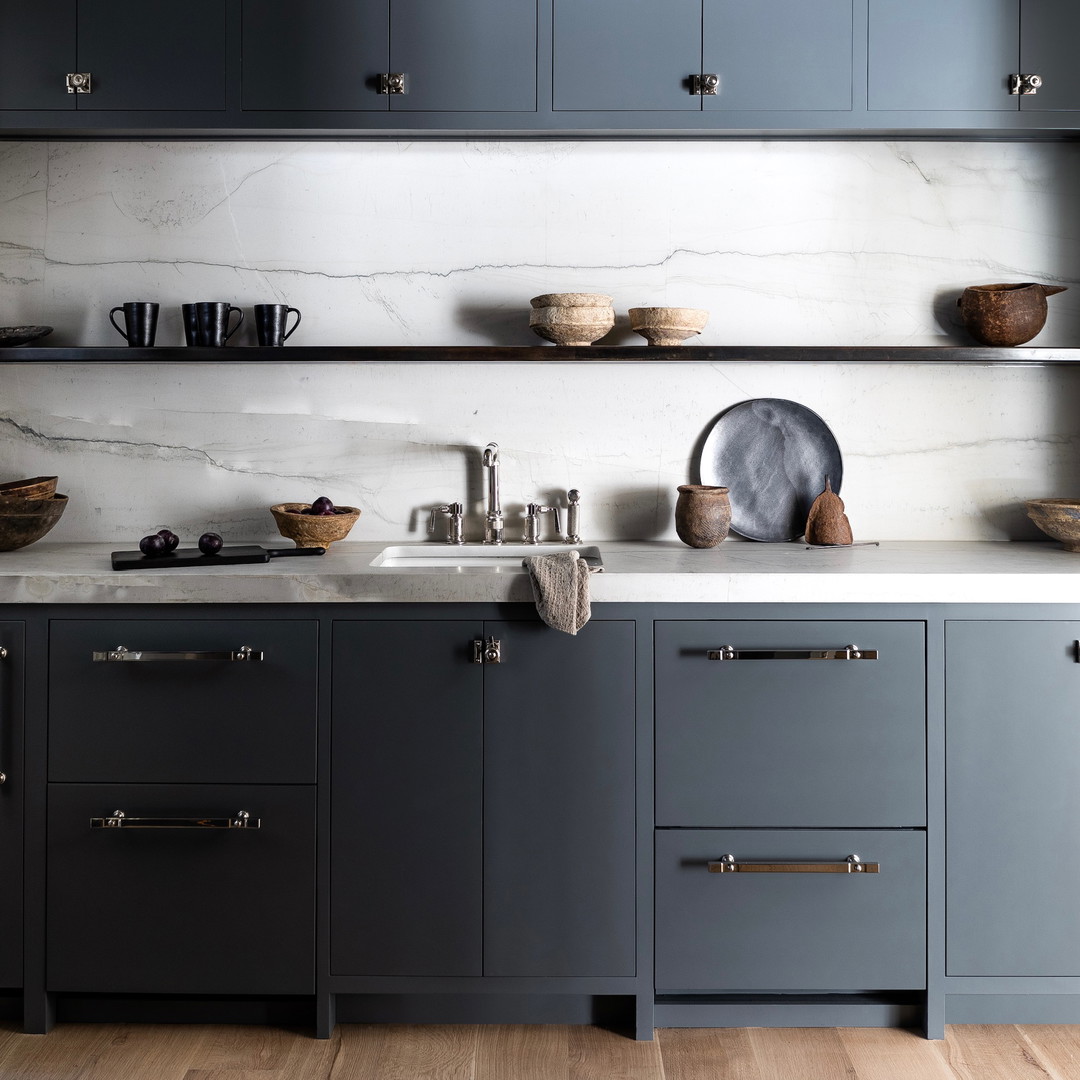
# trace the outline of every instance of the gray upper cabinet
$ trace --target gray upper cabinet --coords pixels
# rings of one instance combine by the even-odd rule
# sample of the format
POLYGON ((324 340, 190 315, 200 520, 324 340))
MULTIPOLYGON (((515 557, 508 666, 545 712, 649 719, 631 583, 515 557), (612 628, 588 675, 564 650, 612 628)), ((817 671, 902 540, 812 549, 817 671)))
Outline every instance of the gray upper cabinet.
POLYGON ((1072 0, 870 0, 868 40, 868 102, 870 110, 1004 112, 1080 109, 1080 78, 1075 61, 1075 43, 1080 32, 1080 6, 1072 0), (1012 77, 1035 75, 1040 82, 1033 93, 1011 93, 1012 77))
POLYGON ((1080 622, 949 622, 946 631, 947 974, 953 976, 1080 976, 1080 864, 1074 854, 1080 841, 1080 724, 1077 716, 1080 682, 1077 648, 1080 622))
POLYGON ((676 110, 685 111, 848 110, 852 99, 852 0, 822 0, 811 5, 799 0, 772 0, 751 4, 730 0, 602 0, 582 4, 575 0, 553 0, 553 106, 555 110, 635 111, 676 110), (694 78, 716 75, 715 93, 696 93, 694 78))
POLYGON ((9 3, 0 8, 0 108, 28 110, 131 111, 220 111, 226 106, 226 6, 219 0, 186 0, 181 18, 175 5, 161 0, 47 0, 33 4, 9 3), (89 75, 89 92, 68 92, 68 75, 89 75))
POLYGON ((301 6, 284 0, 243 0, 242 47, 243 58, 242 99, 244 110, 411 112, 530 111, 536 110, 537 0, 460 0, 452 4, 431 0, 387 0, 347 4, 337 0, 310 0, 301 6))

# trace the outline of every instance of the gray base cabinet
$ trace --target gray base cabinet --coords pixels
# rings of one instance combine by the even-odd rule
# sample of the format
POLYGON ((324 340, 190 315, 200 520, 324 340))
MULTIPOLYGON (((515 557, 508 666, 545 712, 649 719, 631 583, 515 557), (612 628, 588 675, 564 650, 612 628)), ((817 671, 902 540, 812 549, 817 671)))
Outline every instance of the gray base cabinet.
POLYGON ((0 622, 0 644, 5 652, 0 658, 0 774, 3 778, 0 784, 0 879, 3 883, 0 893, 0 989, 11 989, 23 986, 23 801, 26 792, 23 735, 23 693, 24 629, 21 623, 0 622))
POLYGON ((1080 842, 1080 664, 1077 652, 1080 622, 1034 621, 952 621, 946 631, 947 974, 951 976, 1080 976, 1080 863, 1072 856, 1080 842))
POLYGON ((535 621, 341 621, 335 625, 331 785, 330 973, 348 975, 534 977, 633 976, 636 962, 636 843, 634 623, 594 620, 574 639, 535 621), (500 663, 473 663, 474 642, 499 641, 500 663))

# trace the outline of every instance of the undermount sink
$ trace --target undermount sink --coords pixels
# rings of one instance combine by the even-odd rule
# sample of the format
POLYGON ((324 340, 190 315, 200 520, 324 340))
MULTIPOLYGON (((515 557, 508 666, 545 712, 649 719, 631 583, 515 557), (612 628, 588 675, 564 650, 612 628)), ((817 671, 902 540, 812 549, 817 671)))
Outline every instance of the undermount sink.
POLYGON ((384 548, 371 563, 372 567, 392 569, 420 569, 444 571, 453 573, 480 571, 510 573, 524 573, 522 559, 531 556, 552 554, 574 550, 592 567, 602 567, 600 549, 594 546, 549 544, 455 545, 422 544, 418 545, 397 545, 384 548))

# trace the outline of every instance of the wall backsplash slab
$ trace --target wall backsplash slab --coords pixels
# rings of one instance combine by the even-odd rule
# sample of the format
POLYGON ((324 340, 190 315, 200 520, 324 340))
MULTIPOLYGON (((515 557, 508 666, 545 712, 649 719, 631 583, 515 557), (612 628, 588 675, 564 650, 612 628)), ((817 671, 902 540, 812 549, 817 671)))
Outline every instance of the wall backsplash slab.
MULTIPOLYGON (((624 317, 630 305, 673 304, 707 308, 712 314, 700 345, 967 345, 954 302, 964 285, 1001 280, 1076 284, 1080 150, 1073 143, 665 142, 196 143, 0 142, 0 324, 47 323, 57 327, 47 344, 123 345, 106 319, 109 307, 133 299, 162 302, 158 344, 181 344, 180 302, 227 299, 250 312, 238 341, 253 342, 252 304, 282 301, 303 309, 304 320, 292 343, 312 345, 532 345, 527 299, 544 291, 595 290, 613 294, 620 319, 608 343, 638 344, 624 317)), ((837 364, 345 364, 196 365, 17 364, 0 367, 0 479, 56 472, 73 503, 50 539, 128 541, 165 524, 191 535, 214 526, 230 539, 272 539, 269 503, 324 494, 365 508, 356 536, 391 540, 421 533, 423 509, 437 502, 482 500, 476 447, 499 441, 508 510, 576 485, 584 492, 586 538, 673 538, 674 486, 693 477, 692 451, 703 430, 723 408, 752 396, 791 397, 823 415, 845 454, 844 498, 858 539, 988 539, 1037 537, 1018 503, 1027 496, 1080 494, 1080 377, 1070 368, 837 364)), ((1050 300, 1050 320, 1035 345, 1080 345, 1080 287, 1050 300)))

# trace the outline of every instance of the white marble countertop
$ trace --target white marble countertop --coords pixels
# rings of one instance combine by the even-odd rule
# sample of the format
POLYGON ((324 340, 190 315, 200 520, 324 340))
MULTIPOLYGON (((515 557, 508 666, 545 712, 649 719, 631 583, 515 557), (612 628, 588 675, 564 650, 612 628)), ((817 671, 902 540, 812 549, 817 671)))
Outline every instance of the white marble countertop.
MULTIPOLYGON (((883 542, 878 546, 810 550, 803 543, 763 544, 728 540, 713 550, 692 550, 677 542, 597 541, 606 569, 590 579, 592 602, 671 602, 1080 603, 1080 554, 1067 552, 1054 542, 883 542)), ((321 557, 213 567, 112 571, 109 558, 113 545, 41 542, 17 551, 0 553, 0 603, 37 603, 532 602, 531 590, 526 573, 506 568, 458 571, 372 567, 372 560, 388 545, 381 542, 340 543, 321 557)), ((559 547, 545 544, 536 553, 554 553, 559 547)))

